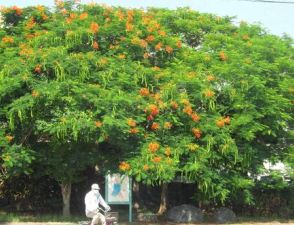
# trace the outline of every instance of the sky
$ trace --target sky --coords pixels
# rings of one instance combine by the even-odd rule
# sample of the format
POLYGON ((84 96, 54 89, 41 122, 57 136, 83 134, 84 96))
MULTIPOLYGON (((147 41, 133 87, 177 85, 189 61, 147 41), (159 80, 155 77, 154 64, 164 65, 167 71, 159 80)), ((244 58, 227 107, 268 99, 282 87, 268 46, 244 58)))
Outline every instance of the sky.
MULTIPOLYGON (((294 0, 286 0, 289 2, 293 2, 293 4, 288 3, 279 3, 257 2, 253 0, 189 0, 118 0, 81 0, 81 3, 88 3, 93 2, 100 3, 104 3, 108 5, 136 8, 157 7, 175 9, 179 7, 189 7, 200 12, 207 13, 212 13, 221 16, 235 16, 234 22, 245 21, 252 24, 259 24, 263 27, 270 33, 281 36, 285 33, 294 38, 294 0)), ((0 0, 0 5, 5 6, 11 6, 16 5, 22 7, 41 4, 48 6, 54 6, 54 0, 0 0)), ((275 0, 279 2, 284 0, 275 0)))

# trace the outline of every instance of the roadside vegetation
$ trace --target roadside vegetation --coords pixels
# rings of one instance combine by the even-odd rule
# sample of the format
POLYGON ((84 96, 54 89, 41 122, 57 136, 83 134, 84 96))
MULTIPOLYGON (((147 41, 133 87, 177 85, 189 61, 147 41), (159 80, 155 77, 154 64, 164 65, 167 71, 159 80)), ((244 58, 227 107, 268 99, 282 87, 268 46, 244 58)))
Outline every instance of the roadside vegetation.
POLYGON ((83 214, 83 195, 93 180, 103 183, 103 177, 107 172, 128 174, 144 192, 137 191, 133 196, 141 211, 147 209, 162 215, 170 208, 185 201, 205 210, 226 206, 241 215, 277 216, 286 218, 294 216, 294 156, 293 139, 294 59, 293 40, 286 36, 280 37, 269 34, 261 27, 243 22, 234 26, 231 18, 199 13, 188 8, 173 10, 151 8, 147 10, 116 7, 92 4, 82 5, 70 0, 57 1, 53 10, 41 5, 24 8, 15 6, 3 8, 1 12, 3 20, 0 31, 0 203, 11 210, 26 209, 37 212, 44 209, 57 211, 68 219, 73 205, 83 214), (282 162, 286 171, 274 171, 262 165, 266 161, 273 163, 282 162), (175 191, 175 182, 181 180, 183 186, 175 191), (188 192, 183 189, 190 184, 194 185, 188 192))

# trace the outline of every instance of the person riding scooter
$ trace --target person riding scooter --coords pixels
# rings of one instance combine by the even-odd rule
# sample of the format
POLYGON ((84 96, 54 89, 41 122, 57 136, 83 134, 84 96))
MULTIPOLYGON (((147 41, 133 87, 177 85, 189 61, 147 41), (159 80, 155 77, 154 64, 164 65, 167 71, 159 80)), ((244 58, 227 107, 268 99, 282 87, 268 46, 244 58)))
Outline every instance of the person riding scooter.
POLYGON ((92 184, 91 187, 91 191, 88 192, 85 197, 85 212, 87 217, 92 218, 91 224, 89 225, 106 225, 106 219, 104 215, 100 212, 99 211, 99 206, 101 205, 104 207, 105 211, 110 211, 110 207, 104 200, 102 196, 99 191, 100 189, 99 185, 97 184, 92 184))

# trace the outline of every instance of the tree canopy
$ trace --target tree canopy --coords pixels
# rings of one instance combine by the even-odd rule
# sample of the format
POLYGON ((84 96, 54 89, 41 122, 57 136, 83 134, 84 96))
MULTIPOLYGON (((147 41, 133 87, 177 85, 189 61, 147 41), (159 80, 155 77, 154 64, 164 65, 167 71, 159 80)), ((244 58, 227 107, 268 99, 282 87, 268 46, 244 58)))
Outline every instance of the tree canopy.
POLYGON ((41 172, 54 178, 60 183, 63 191, 72 183, 80 179, 79 173, 89 166, 104 166, 103 171, 119 171, 134 176, 136 180, 151 184, 169 183, 179 176, 196 183, 202 196, 225 202, 228 196, 243 193, 245 202, 251 202, 250 188, 254 185, 252 177, 261 171, 263 159, 277 160, 286 157, 291 150, 289 141, 293 118, 293 95, 294 85, 293 43, 289 37, 279 37, 266 33, 261 27, 243 22, 239 26, 233 25, 229 17, 224 18, 209 14, 202 14, 187 8, 172 10, 151 8, 147 10, 95 5, 75 5, 73 1, 58 1, 54 11, 42 6, 30 7, 22 9, 15 6, 3 9, 3 26, 0 31, 0 97, 1 109, 0 113, 1 167, 5 176, 32 171, 31 163, 41 165, 41 172))

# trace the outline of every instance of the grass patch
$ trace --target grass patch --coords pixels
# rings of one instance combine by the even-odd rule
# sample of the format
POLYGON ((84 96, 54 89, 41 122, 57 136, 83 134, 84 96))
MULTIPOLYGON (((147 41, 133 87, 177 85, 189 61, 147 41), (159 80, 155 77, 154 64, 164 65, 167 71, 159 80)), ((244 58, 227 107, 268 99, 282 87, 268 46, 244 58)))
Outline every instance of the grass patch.
POLYGON ((37 215, 25 213, 12 213, 0 212, 0 222, 76 222, 84 220, 87 220, 87 218, 82 216, 76 216, 64 217, 61 215, 49 214, 41 215, 39 214, 37 215))

